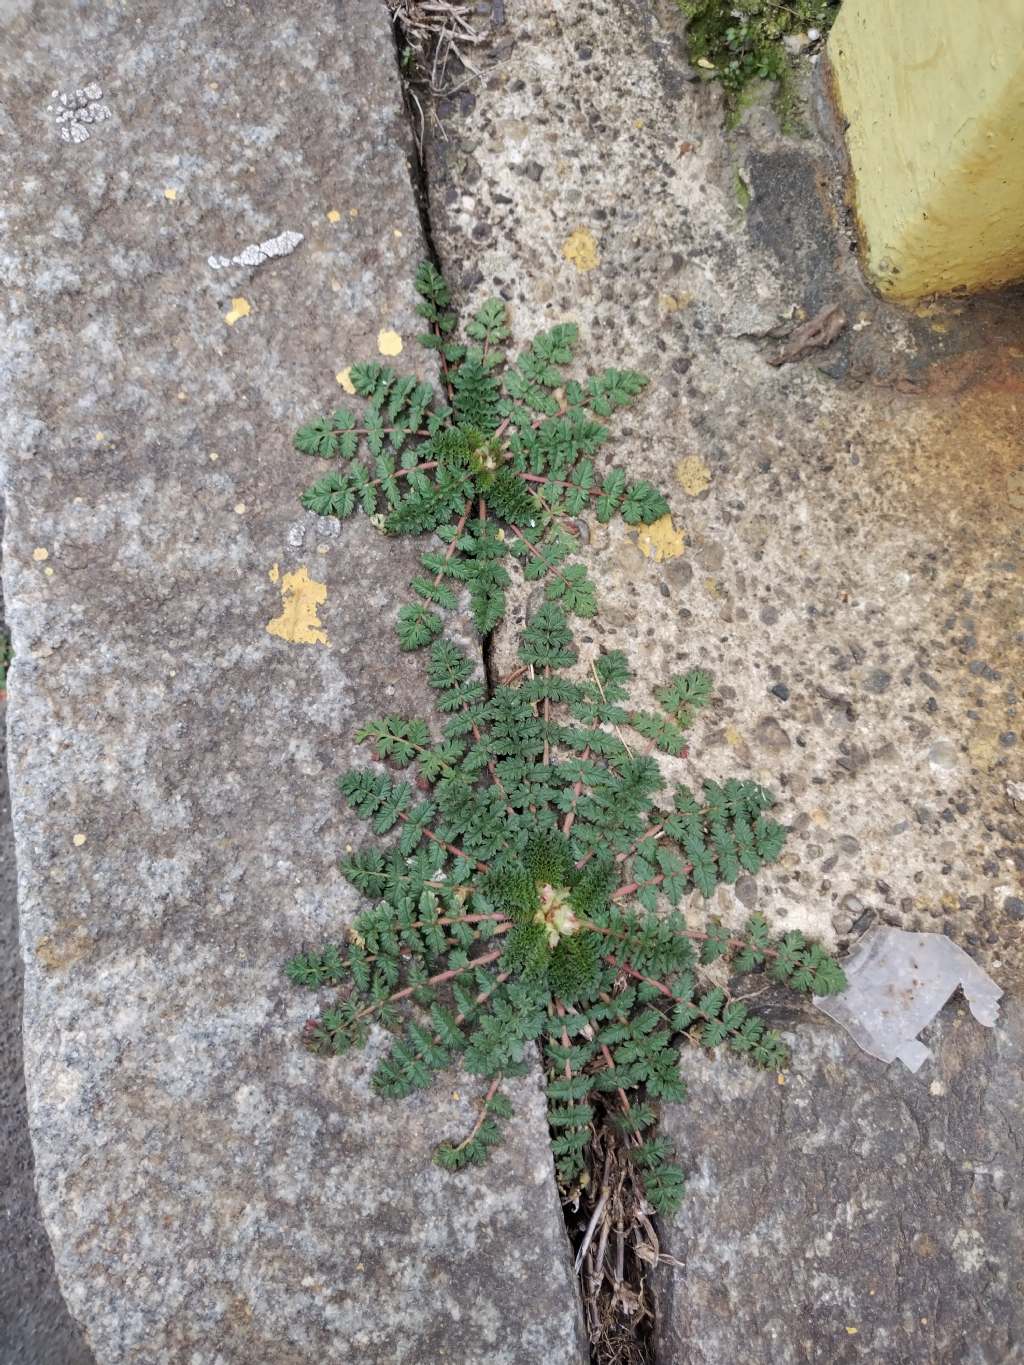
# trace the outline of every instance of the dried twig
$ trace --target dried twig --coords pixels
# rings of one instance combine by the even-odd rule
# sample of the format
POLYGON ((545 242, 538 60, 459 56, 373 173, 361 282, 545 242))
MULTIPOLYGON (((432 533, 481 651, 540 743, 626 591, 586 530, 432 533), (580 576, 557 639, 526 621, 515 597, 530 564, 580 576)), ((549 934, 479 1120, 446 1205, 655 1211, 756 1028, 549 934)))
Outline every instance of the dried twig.
POLYGON ((467 58, 465 49, 487 42, 491 34, 476 29, 472 22, 476 6, 457 0, 388 0, 393 22, 400 30, 407 48, 416 58, 419 71, 425 74, 425 82, 434 97, 455 93, 446 83, 449 60, 454 56, 460 66, 479 80, 480 73, 467 58))

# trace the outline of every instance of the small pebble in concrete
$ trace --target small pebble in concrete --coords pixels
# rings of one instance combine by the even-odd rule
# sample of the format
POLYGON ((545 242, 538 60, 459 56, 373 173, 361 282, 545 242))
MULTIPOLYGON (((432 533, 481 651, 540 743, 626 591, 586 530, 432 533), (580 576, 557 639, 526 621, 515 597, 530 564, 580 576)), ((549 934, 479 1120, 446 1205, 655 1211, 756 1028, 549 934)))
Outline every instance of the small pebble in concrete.
POLYGON ((780 701, 787 701, 791 693, 785 684, 780 683, 773 686, 770 690, 772 695, 776 696, 780 701))
POLYGON ((758 743, 770 749, 779 750, 789 748, 791 743, 789 735, 773 717, 765 717, 758 724, 755 731, 755 737, 758 743))
POLYGON ((868 690, 879 695, 883 694, 890 686, 892 679, 892 675, 886 671, 881 669, 876 669, 871 672, 866 680, 865 685, 868 690))
POLYGON ((943 770, 950 770, 956 766, 956 748, 950 741, 943 739, 933 744, 928 752, 928 760, 933 767, 943 770))
POLYGON ((1019 921, 1024 919, 1024 901, 1020 898, 1012 896, 1007 896, 1003 903, 1003 910, 1010 918, 1019 921))
POLYGON ((742 904, 749 909, 753 909, 757 902, 758 886, 756 879, 750 876, 742 876, 735 882, 735 894, 742 904))

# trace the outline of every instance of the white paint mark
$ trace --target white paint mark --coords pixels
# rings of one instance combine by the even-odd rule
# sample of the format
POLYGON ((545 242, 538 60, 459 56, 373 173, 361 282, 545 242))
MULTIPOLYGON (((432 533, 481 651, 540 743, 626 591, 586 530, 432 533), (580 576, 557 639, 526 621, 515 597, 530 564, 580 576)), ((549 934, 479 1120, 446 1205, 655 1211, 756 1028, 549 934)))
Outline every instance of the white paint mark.
POLYGON ((249 244, 238 254, 230 258, 223 256, 211 255, 208 259, 209 268, 216 270, 228 268, 233 265, 248 267, 256 267, 273 258, 290 255, 304 239, 303 234, 291 231, 286 231, 259 244, 249 244))

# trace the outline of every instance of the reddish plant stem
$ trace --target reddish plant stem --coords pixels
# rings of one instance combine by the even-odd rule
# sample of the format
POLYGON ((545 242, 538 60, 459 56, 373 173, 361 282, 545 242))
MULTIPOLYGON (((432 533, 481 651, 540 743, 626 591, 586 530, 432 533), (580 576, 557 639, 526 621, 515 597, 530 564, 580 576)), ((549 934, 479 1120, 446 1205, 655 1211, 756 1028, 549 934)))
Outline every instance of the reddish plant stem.
MULTIPOLYGON (((547 766, 549 762, 550 750, 549 732, 550 722, 550 698, 545 695, 543 706, 544 736, 543 765, 547 766)), ((550 666, 546 665, 544 671, 544 676, 546 680, 550 679, 551 671, 550 666)))
MULTIPOLYGON (((572 806, 566 814, 562 832, 567 837, 570 832, 576 816, 577 803, 582 793, 584 784, 582 778, 574 785, 572 806)), ((576 863, 577 869, 582 868, 592 855, 591 851, 576 863)), ((587 744, 581 756, 581 761, 585 761, 589 756, 591 747, 587 744)))
MULTIPOLYGON (((428 829, 421 830, 423 836, 428 838, 437 843, 448 851, 474 862, 478 871, 485 872, 490 871, 490 864, 475 859, 464 850, 458 846, 445 841, 428 829)), ((407 822, 410 818, 407 813, 402 812, 398 814, 400 819, 407 822)))
MULTIPOLYGON (((495 990, 507 980, 511 974, 507 971, 498 975, 493 985, 489 988, 480 992, 474 999, 474 1005, 479 1005, 485 1002, 495 990)), ((456 1017, 456 1024, 460 1024, 464 1022, 467 1016, 460 1012, 456 1017)))
POLYGON ((628 895, 643 887, 654 886, 660 885, 665 879, 664 874, 659 874, 658 876, 641 883, 635 881, 621 886, 612 894, 611 899, 614 900, 619 899, 628 895))
POLYGON ((471 970, 482 967, 498 959, 504 949, 498 948, 457 968, 453 968, 437 974, 422 982, 405 987, 391 994, 386 1000, 374 1002, 367 1006, 356 1015, 353 1023, 373 1013, 386 1005, 392 1004, 411 995, 416 991, 427 987, 441 984, 471 970))
POLYGON ((648 984, 656 988, 662 995, 675 1001, 681 999, 675 995, 667 985, 657 979, 646 976, 630 966, 617 960, 612 954, 605 954, 605 960, 609 964, 634 979, 648 984))
POLYGON ((616 855, 615 860, 617 863, 623 861, 634 853, 644 841, 650 838, 655 838, 663 832, 664 827, 663 823, 649 827, 634 843, 629 849, 616 855))
MULTIPOLYGON (((569 487, 579 487, 568 480, 550 478, 546 476, 524 473, 520 473, 519 477, 529 482, 569 487)), ((600 490, 593 487, 588 490, 590 497, 596 497, 600 495, 600 490)))
MULTIPOLYGON (((391 477, 396 478, 406 477, 415 472, 428 470, 437 468, 438 461, 428 461, 406 469, 396 470, 391 477)), ((377 478, 368 483, 367 487, 376 487, 384 482, 384 478, 377 478)))
MULTIPOLYGON (((447 546, 443 558, 445 565, 449 562, 456 551, 458 539, 464 528, 472 507, 471 497, 467 502, 459 521, 456 526, 455 534, 447 546)), ((434 580, 434 587, 439 585, 444 574, 443 567, 437 571, 434 580)))
MULTIPOLYGON (((513 523, 509 523, 509 528, 513 533, 527 548, 534 557, 543 559, 543 557, 533 544, 526 538, 521 530, 513 523)), ((551 571, 560 579, 568 585, 567 581, 564 576, 557 567, 551 565, 551 571)))
POLYGON ((473 1141, 486 1119, 488 1111, 487 1106, 495 1094, 503 1078, 500 1072, 492 1082, 481 1104, 480 1115, 467 1137, 452 1150, 457 1151, 462 1151, 473 1141))

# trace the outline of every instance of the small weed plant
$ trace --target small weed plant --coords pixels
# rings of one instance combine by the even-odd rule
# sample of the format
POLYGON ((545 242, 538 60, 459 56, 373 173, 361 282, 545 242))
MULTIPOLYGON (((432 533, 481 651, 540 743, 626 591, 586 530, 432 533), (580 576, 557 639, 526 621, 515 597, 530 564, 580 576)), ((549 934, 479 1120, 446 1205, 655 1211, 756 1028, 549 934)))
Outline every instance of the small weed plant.
POLYGON ((465 589, 479 634, 488 635, 503 618, 511 565, 518 562, 527 581, 546 581, 546 599, 583 618, 596 612, 595 590, 583 564, 570 560, 578 544, 577 520, 591 508, 602 523, 619 514, 630 525, 648 524, 669 512, 664 496, 646 482, 629 480, 618 467, 599 472, 595 457, 610 435, 605 422, 640 395, 648 380, 634 370, 607 369, 581 383, 566 377, 578 336, 577 326, 566 322, 539 334, 515 360, 506 359, 510 331, 505 306, 498 298, 485 302, 466 327, 466 341, 458 341, 448 286, 433 265, 424 262, 416 276, 417 310, 428 328, 417 340, 440 359, 441 388, 376 362, 351 366, 351 383, 365 402, 361 414, 342 406, 300 427, 294 439, 298 450, 333 466, 302 495, 303 506, 320 515, 347 518, 359 507, 388 535, 436 532, 442 546, 422 554, 422 572, 410 584, 416 599, 399 608, 397 631, 403 650, 425 647, 441 635, 443 610, 453 610, 465 589))
POLYGON ((754 781, 667 785, 654 749, 683 756, 686 730, 711 696, 712 678, 699 668, 672 679, 657 692, 658 712, 637 711, 629 701, 630 670, 621 651, 603 653, 583 671, 561 601, 541 605, 520 637, 518 669, 488 694, 474 663, 444 637, 432 643, 426 672, 442 722, 387 715, 358 731, 376 762, 348 771, 339 781, 343 798, 384 842, 353 853, 341 864, 345 877, 373 904, 356 917, 345 941, 298 954, 286 967, 292 982, 312 990, 339 989, 305 1028, 305 1044, 314 1054, 341 1055, 364 1044, 376 1024, 393 1036, 372 1080, 379 1095, 400 1100, 456 1063, 481 1079, 480 1110, 470 1132, 440 1142, 435 1159, 449 1171, 486 1160, 512 1110, 502 1082, 524 1072, 537 1045, 546 1075, 549 1120, 557 1175, 567 1198, 585 1182, 593 1140, 612 1124, 619 1135, 621 1156, 649 1209, 668 1214, 679 1205, 685 1176, 655 1128, 658 1102, 685 1098, 679 1066, 681 1048, 726 1049, 774 1071, 787 1060, 782 1040, 732 988, 738 976, 757 971, 799 993, 830 994, 845 985, 841 969, 824 950, 793 931, 776 938, 757 914, 740 929, 688 922, 679 906, 778 859, 787 831, 770 816, 774 798, 754 781))

